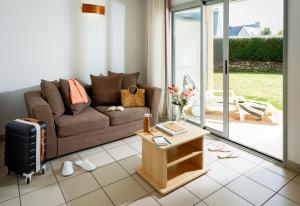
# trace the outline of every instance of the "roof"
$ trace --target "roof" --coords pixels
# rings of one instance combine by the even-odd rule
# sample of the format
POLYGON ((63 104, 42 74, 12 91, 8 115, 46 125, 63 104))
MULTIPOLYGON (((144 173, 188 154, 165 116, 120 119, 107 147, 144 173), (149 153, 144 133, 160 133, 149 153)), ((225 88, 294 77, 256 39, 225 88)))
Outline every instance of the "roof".
POLYGON ((236 26, 230 26, 229 29, 229 36, 238 36, 243 29, 247 32, 249 36, 254 36, 259 35, 260 28, 260 24, 261 23, 257 22, 253 24, 252 24, 236 26))

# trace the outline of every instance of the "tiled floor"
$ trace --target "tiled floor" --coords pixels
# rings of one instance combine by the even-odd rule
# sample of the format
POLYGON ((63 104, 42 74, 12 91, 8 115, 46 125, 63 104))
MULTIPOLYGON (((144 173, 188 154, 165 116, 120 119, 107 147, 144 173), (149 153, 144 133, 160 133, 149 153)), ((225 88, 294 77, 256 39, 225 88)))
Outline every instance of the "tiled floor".
POLYGON ((157 206, 161 205, 172 206, 202 206, 209 205, 216 206, 220 205, 225 206, 259 205, 276 206, 300 205, 300 174, 273 164, 251 154, 228 145, 226 146, 236 152, 240 157, 236 159, 219 160, 216 153, 207 152, 208 147, 224 143, 210 137, 205 137, 205 166, 210 169, 207 174, 191 182, 171 193, 163 197, 159 194, 134 171, 141 163, 141 142, 138 137, 134 136, 125 139, 72 154, 53 160, 48 163, 46 175, 33 176, 31 184, 27 185, 22 177, 14 175, 7 176, 3 164, 3 144, 0 142, 0 206, 28 206, 42 205, 57 206, 111 206, 115 205, 144 206, 157 206), (69 177, 61 177, 61 169, 63 161, 68 160, 84 159, 88 159, 96 165, 97 169, 92 172, 87 172, 74 165, 74 174, 69 177))

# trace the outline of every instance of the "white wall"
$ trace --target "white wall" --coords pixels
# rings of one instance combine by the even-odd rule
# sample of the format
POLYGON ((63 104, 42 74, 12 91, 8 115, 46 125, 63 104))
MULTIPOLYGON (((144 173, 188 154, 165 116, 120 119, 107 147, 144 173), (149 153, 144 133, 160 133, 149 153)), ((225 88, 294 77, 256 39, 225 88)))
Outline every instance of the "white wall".
POLYGON ((300 15, 299 11, 300 5, 300 0, 288 0, 288 160, 292 161, 295 163, 300 164, 300 28, 299 23, 300 15))
POLYGON ((52 80, 62 78, 78 78, 86 82, 90 83, 89 74, 106 74, 108 69, 115 71, 126 72, 141 71, 141 81, 145 81, 146 61, 146 46, 146 0, 28 0, 24 1, 16 0, 2 0, 0 10, 0 134, 4 134, 4 126, 7 121, 26 114, 23 92, 39 87, 40 79, 52 80), (85 14, 80 11, 82 2, 100 4, 106 6, 106 15, 85 14))

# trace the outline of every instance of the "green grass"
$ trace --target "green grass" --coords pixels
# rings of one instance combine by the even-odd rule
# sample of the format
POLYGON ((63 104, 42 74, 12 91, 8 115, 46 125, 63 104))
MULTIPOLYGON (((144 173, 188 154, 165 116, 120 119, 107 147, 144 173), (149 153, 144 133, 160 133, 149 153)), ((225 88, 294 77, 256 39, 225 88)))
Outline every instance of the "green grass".
MULTIPOLYGON (((252 100, 270 103, 278 109, 282 111, 283 105, 283 74, 261 73, 230 73, 229 78, 229 88, 234 91, 236 96, 242 96, 249 100, 252 100)), ((223 82, 222 81, 222 73, 214 73, 214 89, 222 89, 223 82)))

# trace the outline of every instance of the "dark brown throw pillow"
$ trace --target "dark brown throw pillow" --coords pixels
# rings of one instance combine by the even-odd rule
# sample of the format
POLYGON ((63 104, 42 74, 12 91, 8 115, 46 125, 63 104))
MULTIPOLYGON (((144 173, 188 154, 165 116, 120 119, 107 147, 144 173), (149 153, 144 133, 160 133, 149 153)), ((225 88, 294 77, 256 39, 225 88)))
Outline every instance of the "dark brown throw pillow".
MULTIPOLYGON (((62 93, 62 94, 65 104, 67 107, 68 112, 73 115, 76 115, 80 113, 90 106, 91 104, 91 100, 89 96, 87 94, 88 98, 88 102, 86 103, 84 103, 72 104, 71 99, 70 92, 70 88, 68 80, 64 79, 60 79, 60 86, 62 93)), ((83 85, 82 82, 81 85, 83 85)))
POLYGON ((108 72, 108 76, 112 76, 121 75, 122 77, 122 89, 126 89, 130 86, 133 85, 137 85, 137 81, 139 77, 140 73, 139 72, 133 73, 117 73, 109 71, 108 72))
POLYGON ((63 100, 60 92, 58 86, 57 88, 56 82, 51 81, 41 80, 41 81, 40 85, 43 98, 47 101, 50 106, 54 119, 60 116, 65 112, 65 108, 63 100))
POLYGON ((90 75, 92 84, 93 98, 94 104, 95 106, 114 105, 121 105, 121 97, 120 92, 122 84, 122 77, 121 75, 109 76, 98 76, 90 75))

